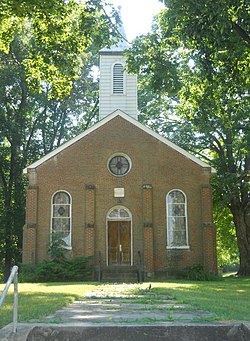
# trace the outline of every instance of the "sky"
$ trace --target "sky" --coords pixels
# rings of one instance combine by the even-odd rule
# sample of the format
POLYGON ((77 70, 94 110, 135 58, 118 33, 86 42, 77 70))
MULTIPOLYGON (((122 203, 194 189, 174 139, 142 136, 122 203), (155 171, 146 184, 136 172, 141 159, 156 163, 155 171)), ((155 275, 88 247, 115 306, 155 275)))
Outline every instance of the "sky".
POLYGON ((121 6, 121 14, 128 41, 132 41, 136 36, 140 34, 144 34, 150 31, 151 26, 154 15, 158 13, 160 10, 164 8, 164 5, 157 0, 110 0, 109 2, 114 4, 115 7, 121 6))

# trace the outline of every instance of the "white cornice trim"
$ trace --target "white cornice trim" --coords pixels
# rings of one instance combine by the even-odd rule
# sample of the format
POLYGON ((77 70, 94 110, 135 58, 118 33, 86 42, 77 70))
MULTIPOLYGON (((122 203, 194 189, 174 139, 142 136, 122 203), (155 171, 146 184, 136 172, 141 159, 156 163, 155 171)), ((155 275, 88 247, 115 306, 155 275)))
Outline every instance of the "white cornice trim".
POLYGON ((82 133, 78 135, 46 155, 37 161, 33 163, 27 167, 23 170, 24 174, 28 174, 28 169, 34 169, 36 168, 48 160, 52 158, 62 151, 69 147, 91 133, 107 123, 116 117, 119 116, 128 121, 137 127, 163 143, 183 155, 197 164, 204 168, 211 168, 211 173, 216 173, 215 169, 199 159, 167 139, 161 136, 157 133, 142 124, 135 119, 118 109, 82 133))

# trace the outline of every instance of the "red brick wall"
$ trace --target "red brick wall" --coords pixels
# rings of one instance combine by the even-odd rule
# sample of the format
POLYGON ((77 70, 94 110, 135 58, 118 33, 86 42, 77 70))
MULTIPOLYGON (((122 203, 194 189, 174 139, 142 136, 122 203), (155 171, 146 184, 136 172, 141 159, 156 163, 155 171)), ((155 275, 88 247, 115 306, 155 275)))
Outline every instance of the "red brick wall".
POLYGON ((85 256, 94 256, 94 235, 95 231, 93 227, 86 227, 85 230, 85 256))
POLYGON ((217 273, 217 267, 216 246, 216 237, 215 228, 213 224, 204 224, 203 227, 203 232, 204 262, 204 269, 209 272, 216 273, 217 273))
POLYGON ((38 186, 29 186, 27 193, 27 197, 26 204, 27 208, 26 213, 26 222, 28 226, 31 226, 36 227, 37 223, 37 207, 38 201, 37 203, 38 197, 38 186))
POLYGON ((86 190, 85 204, 86 209, 86 213, 85 232, 85 255, 88 256, 94 256, 95 254, 95 185, 92 184, 88 184, 85 186, 86 190))
MULTIPOLYGON (((203 245, 204 235, 202 226, 206 216, 211 217, 211 207, 206 207, 208 200, 204 201, 201 187, 209 181, 210 173, 189 159, 120 117, 112 120, 44 163, 37 168, 37 183, 39 187, 37 217, 37 239, 36 258, 38 262, 46 258, 49 245, 51 198, 54 193, 59 190, 68 191, 72 197, 72 237, 73 255, 77 256, 90 254, 94 244, 94 256, 97 263, 99 250, 105 263, 107 258, 106 241, 106 217, 109 210, 116 205, 123 205, 131 211, 132 219, 133 259, 136 264, 138 250, 142 253, 146 268, 151 270, 153 258, 153 272, 167 271, 169 267, 169 252, 166 247, 167 240, 166 219, 166 194, 173 189, 179 189, 186 193, 188 209, 188 228, 190 249, 179 252, 182 260, 176 265, 179 269, 193 264, 202 263, 204 259, 203 245), (113 176, 107 169, 107 163, 110 157, 117 152, 126 153, 132 161, 132 168, 126 176, 120 177, 113 176), (114 188, 124 188, 125 193, 124 198, 114 198, 114 188), (150 242, 153 249, 149 252, 145 243, 149 241, 149 230, 151 238, 150 242), (93 189, 87 187, 94 184, 93 189), (153 188, 147 188, 148 183, 153 188)), ((205 196, 211 200, 211 192, 205 196)))
POLYGON ((38 185, 30 185, 27 191, 26 210, 26 224, 23 230, 23 262, 30 264, 35 264, 36 260, 36 241, 37 223, 38 201, 38 185))
POLYGON ((143 216, 144 226, 152 226, 153 222, 153 200, 152 185, 148 184, 143 184, 143 216))
POLYGON ((23 262, 27 264, 35 264, 36 262, 36 228, 32 227, 27 227, 27 225, 25 225, 23 231, 23 262))
POLYGON ((202 186, 201 192, 202 200, 202 212, 203 244, 203 263, 205 270, 210 272, 217 273, 217 268, 216 245, 216 234, 215 225, 213 224, 212 211, 211 188, 208 184, 202 186))
POLYGON ((153 248, 153 228, 151 227, 144 227, 144 271, 147 277, 148 276, 152 276, 154 272, 154 267, 153 248))

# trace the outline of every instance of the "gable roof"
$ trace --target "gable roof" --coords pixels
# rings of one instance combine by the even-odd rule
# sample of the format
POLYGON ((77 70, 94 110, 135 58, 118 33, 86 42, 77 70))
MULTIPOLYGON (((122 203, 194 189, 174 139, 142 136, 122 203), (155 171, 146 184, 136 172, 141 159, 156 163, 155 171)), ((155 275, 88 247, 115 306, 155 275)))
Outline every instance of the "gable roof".
POLYGON ((211 168, 211 170, 214 174, 216 172, 215 169, 199 159, 183 149, 162 136, 155 132, 151 129, 145 126, 130 116, 118 109, 82 133, 71 139, 60 146, 37 161, 28 166, 23 170, 24 174, 28 174, 28 169, 32 169, 36 168, 48 160, 52 158, 62 151, 69 147, 94 131, 98 129, 113 119, 118 116, 124 119, 145 132, 163 143, 186 157, 200 166, 206 168, 211 168))

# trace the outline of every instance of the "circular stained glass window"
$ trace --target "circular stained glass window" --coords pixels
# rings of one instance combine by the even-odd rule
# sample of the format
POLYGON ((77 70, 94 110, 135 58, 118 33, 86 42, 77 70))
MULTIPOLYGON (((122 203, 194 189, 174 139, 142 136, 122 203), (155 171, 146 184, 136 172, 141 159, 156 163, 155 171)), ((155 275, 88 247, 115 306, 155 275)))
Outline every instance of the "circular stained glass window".
POLYGON ((128 173, 131 167, 131 163, 128 157, 124 155, 116 155, 112 157, 111 157, 108 163, 108 167, 110 171, 113 175, 120 176, 124 175, 128 173))

